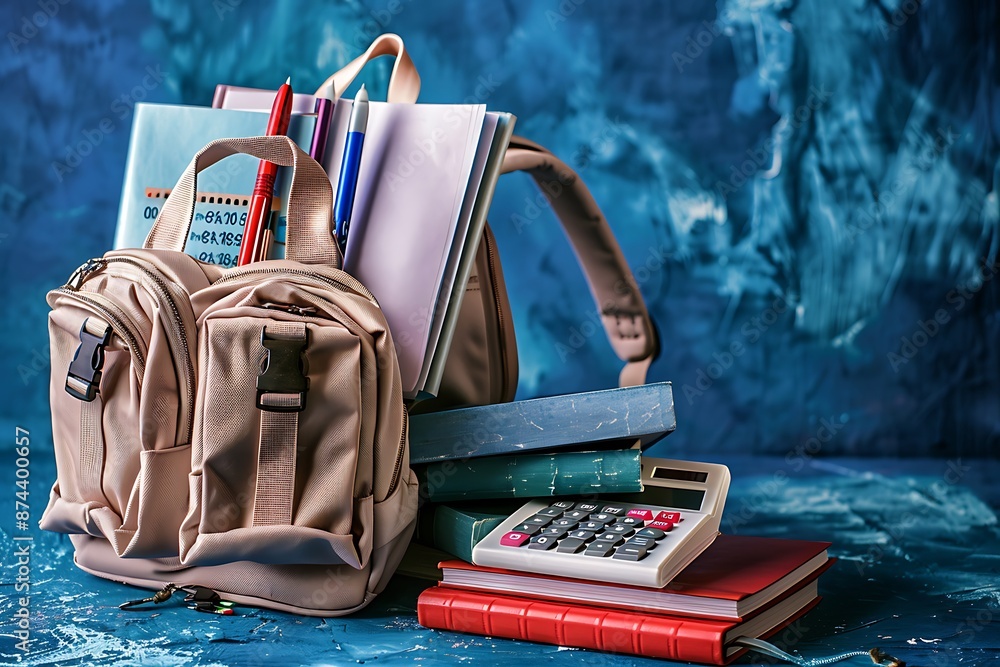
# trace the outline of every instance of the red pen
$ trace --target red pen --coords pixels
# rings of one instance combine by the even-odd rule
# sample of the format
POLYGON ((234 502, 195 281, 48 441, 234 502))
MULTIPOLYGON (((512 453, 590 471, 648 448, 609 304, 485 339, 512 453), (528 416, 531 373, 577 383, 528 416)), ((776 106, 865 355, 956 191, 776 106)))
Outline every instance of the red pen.
MULTIPOLYGON (((239 253, 237 265, 242 266, 265 259, 268 251, 270 234, 268 227, 271 211, 274 187, 278 166, 266 160, 262 160, 259 167, 247 217, 239 253)), ((289 79, 278 89, 265 132, 267 136, 287 135, 292 106, 293 94, 289 79)))

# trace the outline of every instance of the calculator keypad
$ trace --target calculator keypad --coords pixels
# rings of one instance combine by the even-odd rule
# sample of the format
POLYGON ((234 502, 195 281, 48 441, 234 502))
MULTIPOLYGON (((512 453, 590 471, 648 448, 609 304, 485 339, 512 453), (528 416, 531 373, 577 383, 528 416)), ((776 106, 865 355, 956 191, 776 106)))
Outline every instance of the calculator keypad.
POLYGON ((646 508, 586 502, 557 501, 527 519, 513 531, 507 533, 499 540, 502 546, 582 555, 631 561, 640 561, 662 541, 668 537, 668 533, 681 518, 681 512, 654 512, 646 508))

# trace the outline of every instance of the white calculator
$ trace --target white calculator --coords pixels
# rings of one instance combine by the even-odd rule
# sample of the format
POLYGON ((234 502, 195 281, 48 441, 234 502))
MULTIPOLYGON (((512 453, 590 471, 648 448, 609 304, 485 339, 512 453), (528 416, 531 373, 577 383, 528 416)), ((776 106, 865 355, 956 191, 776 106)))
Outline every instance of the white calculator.
POLYGON ((474 547, 472 557, 475 565, 583 579, 659 588, 667 584, 714 541, 718 534, 721 518, 731 479, 728 468, 722 465, 643 457, 642 462, 643 493, 603 498, 532 500, 515 512, 474 547))

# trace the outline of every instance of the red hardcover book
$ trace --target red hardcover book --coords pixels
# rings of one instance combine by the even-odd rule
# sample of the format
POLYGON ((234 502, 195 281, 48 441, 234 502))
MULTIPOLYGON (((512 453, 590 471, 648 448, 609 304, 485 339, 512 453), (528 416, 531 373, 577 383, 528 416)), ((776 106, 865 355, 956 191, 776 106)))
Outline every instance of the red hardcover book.
POLYGON ((483 567, 456 560, 440 562, 444 584, 456 588, 557 601, 698 617, 739 620, 747 617, 814 579, 832 564, 826 553, 831 543, 744 536, 721 535, 704 552, 665 587, 658 589, 565 578, 548 575, 483 567))
POLYGON ((418 622, 425 627, 495 637, 518 639, 556 645, 715 665, 726 665, 744 653, 745 649, 732 643, 739 636, 766 638, 786 627, 818 603, 815 581, 746 621, 723 621, 648 614, 467 591, 441 585, 425 590, 418 599, 418 622))

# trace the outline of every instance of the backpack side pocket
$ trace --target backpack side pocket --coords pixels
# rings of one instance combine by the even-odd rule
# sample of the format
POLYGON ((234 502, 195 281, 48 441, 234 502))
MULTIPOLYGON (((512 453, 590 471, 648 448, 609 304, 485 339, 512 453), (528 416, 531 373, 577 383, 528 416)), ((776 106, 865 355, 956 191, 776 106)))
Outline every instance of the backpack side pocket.
POLYGON ((190 468, 190 424, 193 411, 194 384, 193 361, 188 357, 187 336, 194 328, 193 312, 183 289, 148 262, 121 256, 93 260, 80 268, 67 285, 49 293, 49 328, 52 368, 50 396, 57 475, 40 527, 69 534, 87 534, 107 539, 119 557, 168 557, 177 555, 177 532, 187 504, 185 477, 190 468))

